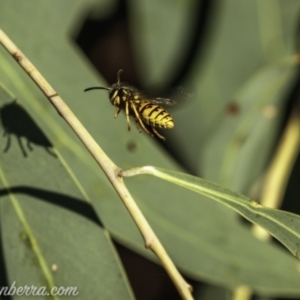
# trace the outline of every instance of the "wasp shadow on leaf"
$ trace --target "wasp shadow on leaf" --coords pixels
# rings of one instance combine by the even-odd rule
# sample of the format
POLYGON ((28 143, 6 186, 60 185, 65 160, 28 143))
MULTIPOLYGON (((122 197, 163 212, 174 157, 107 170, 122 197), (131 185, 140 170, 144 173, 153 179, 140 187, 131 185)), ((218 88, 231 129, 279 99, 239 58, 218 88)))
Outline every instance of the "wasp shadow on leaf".
POLYGON ((44 134, 39 128, 30 116, 16 101, 5 105, 0 108, 0 116, 2 127, 4 128, 4 132, 3 136, 7 137, 7 142, 5 147, 4 152, 8 151, 11 145, 11 136, 15 135, 23 155, 27 157, 26 151, 21 139, 23 137, 27 140, 26 145, 28 150, 33 151, 32 143, 33 144, 44 147, 47 152, 52 156, 57 157, 55 153, 51 152, 52 145, 48 139, 44 134))

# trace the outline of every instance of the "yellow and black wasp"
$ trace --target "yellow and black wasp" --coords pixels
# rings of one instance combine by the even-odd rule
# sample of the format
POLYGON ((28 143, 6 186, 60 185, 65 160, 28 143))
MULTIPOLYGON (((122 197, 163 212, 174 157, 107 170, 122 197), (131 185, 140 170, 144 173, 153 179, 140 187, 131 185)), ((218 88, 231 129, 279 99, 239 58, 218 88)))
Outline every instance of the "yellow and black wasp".
POLYGON ((109 97, 112 104, 115 108, 115 119, 122 109, 125 110, 128 130, 130 130, 130 116, 135 117, 137 129, 141 132, 141 128, 148 134, 151 136, 155 135, 164 140, 166 139, 155 129, 155 127, 166 128, 174 128, 174 121, 170 114, 163 108, 159 105, 171 105, 175 104, 175 101, 165 98, 154 98, 146 96, 136 88, 128 85, 120 81, 120 74, 124 70, 120 69, 117 74, 117 82, 108 88, 104 87, 91 87, 84 90, 85 92, 96 89, 101 89, 109 91, 109 97))

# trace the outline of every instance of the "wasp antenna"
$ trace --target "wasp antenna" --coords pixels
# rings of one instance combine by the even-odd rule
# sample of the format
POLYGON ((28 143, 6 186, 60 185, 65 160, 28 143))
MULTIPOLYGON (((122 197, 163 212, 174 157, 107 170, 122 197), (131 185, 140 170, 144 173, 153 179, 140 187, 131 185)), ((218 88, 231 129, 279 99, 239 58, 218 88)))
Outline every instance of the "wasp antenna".
POLYGON ((120 76, 123 71, 123 69, 120 69, 117 74, 117 82, 119 86, 120 84, 120 76))
POLYGON ((91 88, 86 88, 84 91, 84 92, 92 90, 99 89, 111 91, 112 89, 111 88, 101 87, 89 87, 91 88))

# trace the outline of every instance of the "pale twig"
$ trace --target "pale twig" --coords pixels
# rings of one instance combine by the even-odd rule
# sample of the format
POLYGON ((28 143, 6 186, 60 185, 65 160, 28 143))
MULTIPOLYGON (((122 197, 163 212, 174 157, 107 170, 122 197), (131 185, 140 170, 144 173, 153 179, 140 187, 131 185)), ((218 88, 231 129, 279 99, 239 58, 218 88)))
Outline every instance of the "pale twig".
POLYGON ((105 174, 115 189, 132 217, 141 233, 144 239, 146 248, 150 249, 155 253, 176 287, 183 299, 193 299, 190 291, 192 287, 185 282, 153 231, 124 184, 123 180, 119 175, 120 170, 109 158, 95 141, 89 133, 61 98, 32 64, 0 28, 0 42, 3 46, 12 56, 38 86, 58 112, 65 120, 76 134, 94 158, 105 174))

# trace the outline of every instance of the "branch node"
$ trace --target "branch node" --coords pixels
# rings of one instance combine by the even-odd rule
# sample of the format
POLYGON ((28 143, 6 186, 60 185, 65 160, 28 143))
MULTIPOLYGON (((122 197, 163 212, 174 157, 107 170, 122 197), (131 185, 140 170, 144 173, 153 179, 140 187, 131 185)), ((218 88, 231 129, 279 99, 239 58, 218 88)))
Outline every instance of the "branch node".
POLYGON ((116 173, 118 174, 116 175, 120 178, 123 178, 122 171, 123 173, 123 169, 119 168, 116 173))
POLYGON ((56 96, 58 96, 58 94, 56 92, 55 94, 49 95, 48 98, 52 98, 56 96))
POLYGON ((19 52, 15 52, 13 55, 13 57, 18 63, 22 60, 22 56, 19 54, 17 53, 19 52))
POLYGON ((153 239, 149 239, 147 238, 145 242, 145 248, 148 249, 152 249, 153 243, 153 239))

